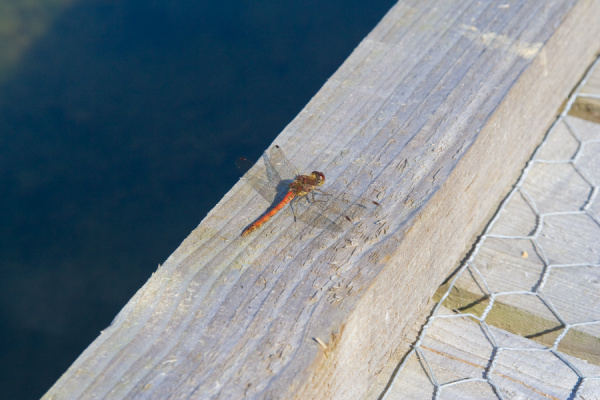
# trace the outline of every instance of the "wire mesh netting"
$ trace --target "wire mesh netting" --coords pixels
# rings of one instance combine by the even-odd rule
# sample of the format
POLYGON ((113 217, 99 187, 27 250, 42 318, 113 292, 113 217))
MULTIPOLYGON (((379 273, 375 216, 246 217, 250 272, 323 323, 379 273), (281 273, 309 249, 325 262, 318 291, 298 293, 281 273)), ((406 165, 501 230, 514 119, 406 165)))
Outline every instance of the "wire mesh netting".
POLYGON ((411 398, 460 399, 600 399, 600 195, 600 124, 573 117, 569 113, 578 98, 600 98, 600 93, 586 93, 586 84, 592 75, 600 76, 599 60, 596 60, 535 152, 518 181, 476 244, 471 254, 448 283, 441 288, 438 302, 412 349, 399 366, 381 399, 411 398))

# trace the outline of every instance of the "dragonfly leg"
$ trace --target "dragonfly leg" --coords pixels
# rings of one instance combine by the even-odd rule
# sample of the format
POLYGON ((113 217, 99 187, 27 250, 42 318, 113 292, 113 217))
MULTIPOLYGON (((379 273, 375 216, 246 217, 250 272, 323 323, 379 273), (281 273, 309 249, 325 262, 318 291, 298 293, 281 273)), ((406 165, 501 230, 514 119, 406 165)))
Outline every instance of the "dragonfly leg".
POLYGON ((324 199, 315 198, 315 192, 319 192, 317 193, 324 196, 329 196, 328 194, 316 188, 309 194, 312 196, 312 202, 323 203, 327 201, 324 199))
POLYGON ((304 195, 306 196, 298 196, 293 199, 290 203, 290 207, 291 206, 294 218, 294 222, 298 221, 297 220, 297 215, 296 210, 294 207, 294 203, 298 202, 298 203, 304 198, 310 205, 310 200, 308 199, 308 195, 304 195))
POLYGON ((298 221, 297 220, 296 209, 295 211, 294 204, 297 200, 298 202, 298 197, 295 197, 290 203, 290 207, 291 207, 294 219, 294 222, 298 221))
POLYGON ((295 197, 290 204, 294 217, 294 222, 298 221, 297 220, 297 211, 296 213, 297 206, 295 209, 293 205, 296 202, 300 203, 298 202, 302 201, 302 199, 306 200, 310 207, 311 201, 309 197, 309 196, 313 196, 312 202, 318 202, 318 200, 314 199, 314 195, 313 193, 309 193, 309 194, 302 196, 295 197))

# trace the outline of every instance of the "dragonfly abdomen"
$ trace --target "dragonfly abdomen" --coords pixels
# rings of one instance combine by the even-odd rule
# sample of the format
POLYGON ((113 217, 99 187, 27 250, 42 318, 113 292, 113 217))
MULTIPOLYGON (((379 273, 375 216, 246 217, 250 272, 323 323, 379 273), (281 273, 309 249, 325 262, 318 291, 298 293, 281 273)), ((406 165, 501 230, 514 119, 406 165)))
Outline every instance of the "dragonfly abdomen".
POLYGON ((257 229, 265 223, 270 219, 286 205, 292 201, 296 195, 295 192, 290 190, 280 203, 279 203, 272 209, 266 214, 256 221, 242 232, 241 236, 245 236, 257 229))

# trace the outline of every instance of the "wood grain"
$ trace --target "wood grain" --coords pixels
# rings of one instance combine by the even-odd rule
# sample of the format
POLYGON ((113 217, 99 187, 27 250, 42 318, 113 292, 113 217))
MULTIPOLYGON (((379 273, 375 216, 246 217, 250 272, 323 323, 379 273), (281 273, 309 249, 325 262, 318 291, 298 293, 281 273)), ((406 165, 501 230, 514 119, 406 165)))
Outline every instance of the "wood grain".
POLYGON ((600 2, 568 0, 546 2, 517 0, 500 4, 494 1, 399 1, 275 141, 303 171, 325 171, 328 186, 371 198, 382 204, 378 211, 343 234, 311 228, 280 214, 254 234, 241 238, 241 231, 269 206, 244 181, 239 181, 121 311, 112 324, 84 352, 44 397, 48 399, 93 398, 162 398, 177 399, 280 398, 362 398, 383 366, 424 312, 424 305, 468 248, 555 117, 554 113, 598 50, 600 33, 600 2))

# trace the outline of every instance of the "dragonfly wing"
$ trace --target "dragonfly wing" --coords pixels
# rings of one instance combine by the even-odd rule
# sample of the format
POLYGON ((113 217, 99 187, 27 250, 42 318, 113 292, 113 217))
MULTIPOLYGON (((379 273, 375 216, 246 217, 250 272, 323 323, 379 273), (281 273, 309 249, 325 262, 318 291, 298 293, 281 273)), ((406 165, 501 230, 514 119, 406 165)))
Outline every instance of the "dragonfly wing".
MULTIPOLYGON (((319 192, 315 193, 314 200, 311 200, 309 205, 301 213, 299 219, 312 226, 335 231, 342 231, 346 230, 363 219, 375 210, 380 205, 369 199, 342 193, 319 192)), ((307 202, 309 199, 303 200, 307 202)))
POLYGON ((273 170, 269 171, 269 165, 267 165, 267 174, 271 174, 279 176, 279 180, 288 181, 293 181, 300 174, 297 170, 287 158, 284 154, 280 147, 276 145, 270 150, 269 157, 269 162, 271 169, 273 170))
POLYGON ((329 214, 324 212, 323 206, 319 204, 316 200, 308 204, 308 199, 305 198, 300 200, 296 203, 300 203, 297 207, 298 219, 311 226, 321 229, 327 229, 335 231, 341 231, 340 226, 327 216, 329 214), (300 204, 304 203, 303 206, 300 204))
POLYGON ((243 179, 257 192, 266 200, 270 203, 272 203, 278 200, 280 196, 278 194, 277 186, 266 180, 262 177, 266 176, 264 169, 265 169, 264 165, 257 164, 255 170, 251 170, 254 164, 245 158, 240 158, 236 161, 236 165, 241 172, 244 173, 243 179))

